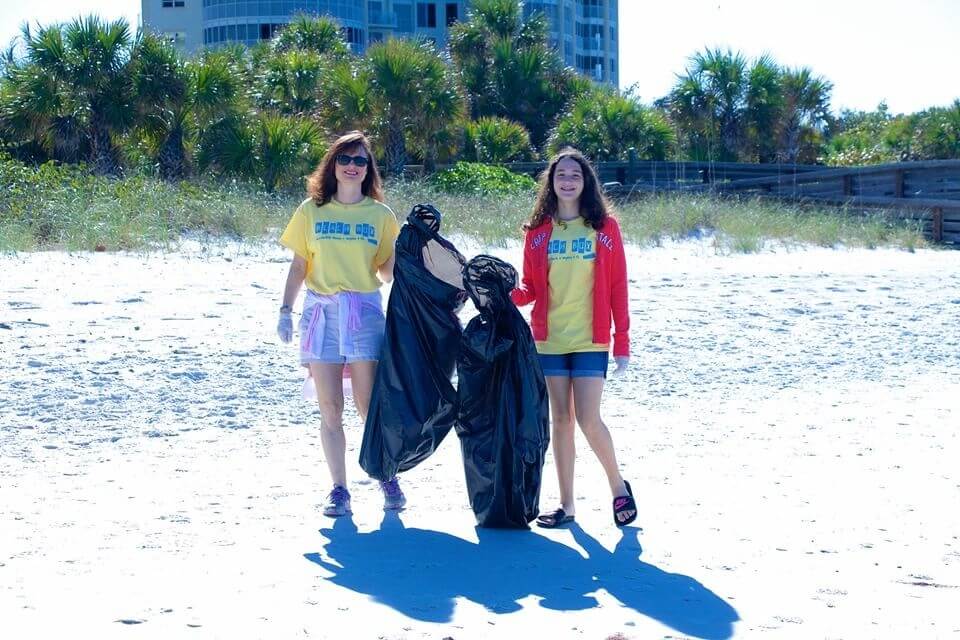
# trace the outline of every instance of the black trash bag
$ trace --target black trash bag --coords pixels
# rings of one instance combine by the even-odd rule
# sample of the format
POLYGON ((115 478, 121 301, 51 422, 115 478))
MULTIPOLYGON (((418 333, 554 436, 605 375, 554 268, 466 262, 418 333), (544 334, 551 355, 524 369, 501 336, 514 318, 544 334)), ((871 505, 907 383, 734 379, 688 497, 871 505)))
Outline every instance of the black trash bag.
POLYGON ((453 245, 439 235, 441 214, 431 205, 417 205, 412 210, 400 232, 396 245, 394 279, 387 308, 384 340, 376 373, 360 453, 360 465, 371 477, 384 481, 414 467, 432 454, 454 424, 457 415, 455 390, 451 382, 462 332, 456 312, 467 300, 462 284, 463 257, 453 245))
POLYGON ((469 322, 463 334, 457 366, 459 412, 456 430, 461 442, 469 500, 480 527, 525 528, 538 514, 542 471, 549 442, 548 396, 534 341, 527 324, 508 296, 518 280, 515 269, 498 258, 482 255, 469 260, 464 271, 464 285, 480 314, 469 322))

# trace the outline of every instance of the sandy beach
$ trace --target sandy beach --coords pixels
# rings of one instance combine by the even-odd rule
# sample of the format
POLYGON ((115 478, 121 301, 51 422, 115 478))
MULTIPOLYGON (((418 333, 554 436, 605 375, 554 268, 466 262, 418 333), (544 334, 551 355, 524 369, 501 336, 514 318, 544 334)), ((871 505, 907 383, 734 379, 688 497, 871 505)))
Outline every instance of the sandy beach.
MULTIPOLYGON (((779 248, 752 255, 717 256, 707 239, 629 252, 633 363, 626 377, 609 381, 603 411, 641 510, 636 527, 614 528, 605 479, 582 437, 578 441, 576 526, 564 530, 478 531, 467 501, 459 444, 453 432, 433 459, 400 477, 410 503, 400 514, 384 514, 378 486, 364 477, 357 463, 362 425, 349 403, 346 419, 353 517, 334 521, 319 513, 329 483, 320 445, 318 411, 299 396, 303 375, 292 347, 278 342, 273 329, 288 257, 274 246, 196 245, 170 254, 22 254, 0 259, 0 638, 510 638, 939 638, 960 636, 960 258, 958 252, 779 248)), ((552 455, 544 472, 541 507, 555 507, 558 497, 552 455)), ((518 247, 488 250, 519 265, 518 247)))

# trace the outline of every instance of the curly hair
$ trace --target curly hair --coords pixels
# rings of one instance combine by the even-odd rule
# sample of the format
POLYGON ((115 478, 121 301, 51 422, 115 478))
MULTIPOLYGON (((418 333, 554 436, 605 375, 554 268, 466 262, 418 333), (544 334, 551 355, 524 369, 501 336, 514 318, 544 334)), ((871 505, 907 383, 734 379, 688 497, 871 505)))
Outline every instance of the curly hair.
POLYGON ((307 177, 307 193, 314 201, 317 206, 321 206, 331 200, 337 191, 337 183, 335 169, 337 156, 343 153, 347 154, 358 149, 363 149, 368 159, 367 172, 361 185, 362 194, 380 202, 384 200, 382 180, 368 139, 362 132, 354 130, 344 134, 334 141, 313 173, 307 177))
POLYGON ((579 150, 571 147, 564 147, 550 161, 547 167, 540 175, 538 193, 530 220, 523 227, 525 231, 538 227, 548 219, 555 218, 558 210, 558 199, 552 184, 558 163, 565 159, 571 159, 580 164, 582 170, 584 185, 580 198, 580 212, 587 224, 596 230, 601 229, 609 216, 613 215, 613 208, 602 191, 597 174, 590 162, 579 150))

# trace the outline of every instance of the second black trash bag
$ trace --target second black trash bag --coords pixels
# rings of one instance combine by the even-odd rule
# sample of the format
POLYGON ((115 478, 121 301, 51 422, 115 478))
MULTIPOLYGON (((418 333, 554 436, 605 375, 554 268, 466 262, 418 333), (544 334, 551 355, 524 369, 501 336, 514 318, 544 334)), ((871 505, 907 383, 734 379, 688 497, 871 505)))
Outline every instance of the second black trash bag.
POLYGON ((466 295, 461 286, 464 258, 453 245, 439 235, 441 213, 429 205, 417 205, 412 210, 400 232, 396 245, 394 281, 388 302, 384 340, 374 382, 360 453, 360 465, 371 477, 384 481, 392 479, 397 473, 409 470, 431 455, 457 420, 456 392, 451 382, 461 337, 461 326, 455 312, 465 303, 466 295))
POLYGON ((549 441, 548 396, 534 341, 527 324, 508 296, 516 284, 517 274, 512 266, 494 257, 481 255, 469 260, 464 271, 464 286, 480 313, 469 322, 463 334, 457 366, 459 411, 457 431, 461 441, 469 500, 479 525, 484 527, 525 528, 538 514, 542 470, 549 441))

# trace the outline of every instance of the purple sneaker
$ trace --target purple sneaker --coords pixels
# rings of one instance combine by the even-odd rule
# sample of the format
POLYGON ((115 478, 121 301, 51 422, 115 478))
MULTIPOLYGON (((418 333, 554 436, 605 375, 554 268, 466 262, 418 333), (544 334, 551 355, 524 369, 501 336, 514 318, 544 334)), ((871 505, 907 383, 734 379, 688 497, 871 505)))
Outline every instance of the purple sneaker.
POLYGON ((392 480, 379 483, 384 494, 384 510, 398 510, 403 509, 406 503, 406 498, 399 486, 398 480, 395 476, 392 480))
POLYGON ((334 485, 333 489, 328 496, 327 501, 323 509, 323 514, 330 517, 339 517, 351 513, 350 495, 347 489, 340 485, 334 485))

